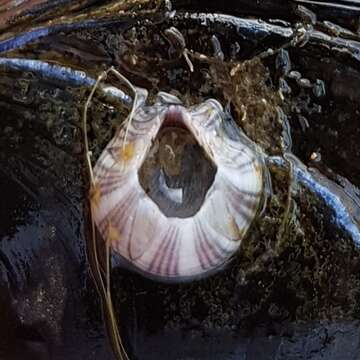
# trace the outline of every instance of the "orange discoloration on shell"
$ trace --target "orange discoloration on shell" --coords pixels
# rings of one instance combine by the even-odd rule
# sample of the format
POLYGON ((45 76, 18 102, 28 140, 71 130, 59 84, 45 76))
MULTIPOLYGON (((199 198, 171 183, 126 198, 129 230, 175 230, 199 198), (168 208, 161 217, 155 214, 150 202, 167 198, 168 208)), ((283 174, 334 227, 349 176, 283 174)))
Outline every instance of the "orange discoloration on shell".
POLYGON ((132 159, 135 153, 135 148, 133 143, 127 143, 120 149, 120 153, 119 155, 122 160, 126 162, 127 162, 132 159))
POLYGON ((238 226, 236 222, 234 217, 232 216, 231 216, 228 224, 229 230, 232 235, 233 239, 236 241, 241 239, 242 237, 242 232, 240 228, 238 226))
POLYGON ((90 202, 92 207, 98 207, 100 202, 101 196, 101 190, 99 184, 95 183, 91 188, 90 191, 90 202))
POLYGON ((254 166, 255 172, 258 177, 261 177, 262 173, 262 169, 260 164, 258 163, 254 164, 254 166))
POLYGON ((109 244, 110 244, 117 241, 121 238, 121 236, 118 230, 109 222, 108 224, 107 231, 107 239, 106 239, 109 244))

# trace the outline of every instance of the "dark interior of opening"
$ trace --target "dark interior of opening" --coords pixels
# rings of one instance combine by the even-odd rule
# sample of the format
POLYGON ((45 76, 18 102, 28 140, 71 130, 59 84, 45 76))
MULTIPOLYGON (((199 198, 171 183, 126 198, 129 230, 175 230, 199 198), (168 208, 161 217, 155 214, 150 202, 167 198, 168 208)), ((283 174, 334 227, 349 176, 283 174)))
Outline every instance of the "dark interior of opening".
POLYGON ((184 218, 192 216, 201 208, 208 190, 213 183, 216 172, 216 167, 206 155, 204 151, 197 143, 195 138, 185 127, 179 118, 180 114, 176 114, 170 113, 164 121, 164 125, 160 130, 144 162, 139 171, 139 180, 141 185, 150 198, 157 204, 162 212, 168 217, 177 217, 184 218))

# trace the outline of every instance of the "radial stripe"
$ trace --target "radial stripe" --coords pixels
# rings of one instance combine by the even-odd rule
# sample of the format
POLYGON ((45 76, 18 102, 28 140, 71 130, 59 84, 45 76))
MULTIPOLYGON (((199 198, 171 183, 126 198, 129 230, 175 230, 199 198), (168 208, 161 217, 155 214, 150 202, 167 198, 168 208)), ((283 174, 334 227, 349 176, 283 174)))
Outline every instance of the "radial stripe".
POLYGON ((100 181, 100 191, 102 196, 105 196, 110 194, 116 190, 122 187, 122 185, 124 185, 127 179, 128 178, 125 178, 120 181, 118 180, 114 180, 110 182, 106 183, 101 183, 100 181))
POLYGON ((174 226, 174 230, 169 237, 169 239, 165 249, 164 250, 164 255, 159 263, 158 267, 157 272, 161 274, 167 275, 167 270, 166 272, 169 263, 171 262, 171 251, 173 247, 174 240, 174 236, 175 238, 177 232, 177 228, 175 227, 174 226))
POLYGON ((129 206, 130 206, 137 196, 135 193, 130 192, 124 200, 120 202, 108 212, 98 224, 98 226, 102 233, 105 234, 107 224, 110 222, 114 227, 118 227, 118 222, 122 220, 119 220, 118 216, 125 212, 129 206), (127 206, 125 205, 128 204, 127 206))
POLYGON ((166 243, 165 243, 164 239, 166 239, 167 234, 166 234, 162 236, 162 237, 159 241, 160 245, 157 250, 156 250, 150 263, 148 267, 148 268, 150 272, 154 272, 154 268, 156 267, 159 260, 160 255, 166 243))
POLYGON ((181 244, 181 240, 178 238, 176 240, 176 248, 174 249, 175 259, 173 262, 173 266, 172 273, 173 276, 179 275, 179 263, 180 253, 179 249, 181 244))
MULTIPOLYGON (((212 244, 209 244, 209 246, 214 246, 214 251, 216 251, 218 255, 219 258, 225 258, 229 256, 233 251, 231 250, 229 250, 221 246, 215 234, 212 234, 212 240, 213 238, 212 244)), ((215 229, 209 224, 213 232, 217 233, 215 229)), ((201 224, 202 230, 204 233, 203 226, 201 224)), ((219 235, 223 238, 225 237, 223 235, 219 235)), ((232 240, 226 239, 232 242, 232 240)))
POLYGON ((243 195, 244 195, 255 198, 260 198, 261 194, 261 192, 256 192, 248 190, 240 189, 224 176, 222 176, 222 178, 226 183, 233 193, 240 193, 243 195))
POLYGON ((124 178, 125 176, 119 172, 116 175, 115 173, 112 175, 105 174, 103 175, 96 175, 94 179, 99 181, 101 178, 102 182, 106 182, 106 180, 120 180, 124 178))
MULTIPOLYGON (((132 255, 131 244, 133 240, 133 233, 131 232, 130 238, 127 245, 127 250, 131 260, 137 259, 135 258, 137 257, 132 255)), ((130 228, 133 229, 134 229, 134 224, 138 215, 139 206, 137 206, 135 210, 135 212, 132 218, 130 228)), ((142 255, 144 253, 143 251, 142 255)), ((140 255, 139 257, 141 257, 140 255)))
MULTIPOLYGON (((179 233, 179 228, 176 228, 176 230, 173 237, 173 243, 170 250, 168 264, 167 262, 166 270, 165 272, 169 275, 173 275, 172 270, 172 269, 174 266, 174 259, 176 259, 176 255, 175 251, 177 250, 178 241, 179 241, 178 237, 179 233)), ((175 266, 176 268, 176 263, 175 266)))
POLYGON ((198 222, 200 222, 196 219, 195 218, 196 229, 198 236, 198 243, 200 252, 205 258, 205 268, 206 270, 209 266, 213 266, 212 260, 209 253, 208 252, 206 246, 204 248, 204 243, 203 234, 200 230, 198 222))
MULTIPOLYGON (((97 163, 94 169, 94 173, 95 177, 99 176, 99 173, 103 172, 106 173, 110 172, 111 173, 115 173, 119 172, 119 170, 113 166, 111 167, 106 166, 103 161, 105 160, 107 156, 104 156, 103 160, 102 158, 102 163, 97 163)), ((107 153, 106 155, 108 155, 107 153)), ((112 161, 112 158, 111 159, 112 161)))
POLYGON ((164 235, 160 241, 161 245, 155 253, 151 262, 149 266, 149 270, 153 272, 157 272, 161 268, 161 264, 163 255, 166 251, 167 246, 169 245, 172 234, 177 230, 173 227, 171 227, 168 232, 164 234, 164 235))
POLYGON ((224 258, 223 254, 217 250, 214 246, 216 244, 212 244, 209 240, 204 230, 200 221, 198 221, 198 224, 200 231, 203 235, 203 245, 207 247, 209 249, 212 256, 212 266, 219 262, 216 260, 223 260, 224 258))
MULTIPOLYGON (((251 195, 249 195, 240 191, 237 191, 234 189, 229 191, 229 201, 230 201, 237 204, 242 205, 243 209, 246 209, 253 210, 260 198, 256 198, 251 195)), ((253 215, 250 215, 250 217, 254 217, 254 213, 253 215)))
POLYGON ((195 228, 195 232, 197 235, 195 239, 195 244, 194 242, 195 247, 195 251, 201 267, 204 271, 207 268, 206 263, 206 259, 204 259, 204 255, 201 250, 200 247, 199 243, 200 241, 200 236, 196 227, 196 225, 194 222, 195 228))
POLYGON ((116 215, 117 219, 118 220, 114 221, 114 226, 118 228, 118 229, 126 227, 125 226, 125 225, 130 217, 131 213, 129 209, 131 209, 134 205, 132 204, 136 203, 138 196, 138 195, 135 191, 130 198, 128 203, 126 203, 119 209, 117 214, 116 215), (125 220, 125 221, 122 220, 126 219, 125 220))
MULTIPOLYGON (((249 208, 243 206, 243 204, 239 201, 235 201, 237 200, 229 196, 229 202, 233 209, 244 218, 245 222, 249 224, 252 221, 253 217, 253 213, 244 210, 249 208)), ((237 218, 234 215, 235 219, 237 218)))

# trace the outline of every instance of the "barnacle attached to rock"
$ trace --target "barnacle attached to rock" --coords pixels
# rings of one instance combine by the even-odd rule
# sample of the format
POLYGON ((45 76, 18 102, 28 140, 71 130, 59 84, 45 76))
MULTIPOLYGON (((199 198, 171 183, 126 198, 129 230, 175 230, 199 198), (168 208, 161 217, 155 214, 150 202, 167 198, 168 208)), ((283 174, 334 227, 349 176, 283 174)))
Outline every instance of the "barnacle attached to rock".
POLYGON ((222 107, 218 101, 211 99, 186 109, 178 98, 166 93, 159 93, 153 106, 146 106, 144 97, 137 102, 132 120, 120 129, 99 158, 94 169, 95 182, 99 192, 97 203, 94 207, 94 220, 101 235, 127 264, 149 277, 167 281, 179 281, 188 280, 210 274, 224 266, 239 248, 255 217, 262 202, 264 189, 264 168, 262 159, 255 146, 241 133, 229 132, 224 125, 224 115, 222 107))

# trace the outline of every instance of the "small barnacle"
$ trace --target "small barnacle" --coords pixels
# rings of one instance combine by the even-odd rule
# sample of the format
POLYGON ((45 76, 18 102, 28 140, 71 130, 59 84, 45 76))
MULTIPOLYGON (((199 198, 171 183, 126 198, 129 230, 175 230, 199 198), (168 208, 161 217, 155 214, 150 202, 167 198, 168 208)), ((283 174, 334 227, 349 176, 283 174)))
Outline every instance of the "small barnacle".
POLYGON ((166 37, 170 43, 174 48, 175 49, 180 49, 180 51, 183 51, 185 49, 186 45, 186 43, 184 37, 178 29, 174 27, 172 27, 170 28, 165 30, 164 33, 166 36, 166 37))
POLYGON ((317 17, 315 13, 309 9, 302 5, 298 5, 295 9, 295 13, 303 20, 303 22, 308 24, 315 25, 317 21, 317 17))
POLYGON ((325 84, 323 80, 317 79, 316 80, 313 86, 313 94, 317 97, 324 97, 326 93, 325 86, 325 84))
POLYGON ((275 64, 277 69, 281 75, 286 75, 290 72, 291 68, 291 63, 288 51, 287 50, 281 49, 279 52, 279 53, 276 58, 275 64))

